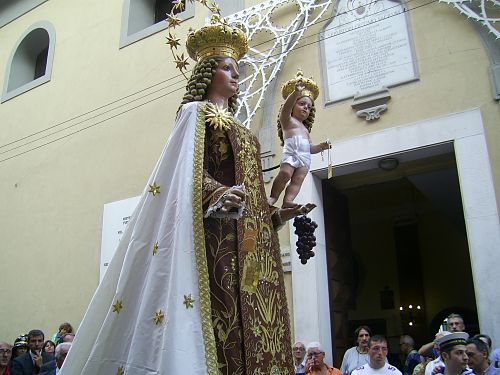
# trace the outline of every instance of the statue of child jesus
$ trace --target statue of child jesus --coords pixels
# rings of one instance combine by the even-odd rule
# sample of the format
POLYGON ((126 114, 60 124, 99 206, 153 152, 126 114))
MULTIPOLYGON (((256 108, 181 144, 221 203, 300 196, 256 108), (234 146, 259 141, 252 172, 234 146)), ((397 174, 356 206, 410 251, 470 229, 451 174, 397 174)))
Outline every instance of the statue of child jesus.
POLYGON ((310 79, 304 78, 303 73, 299 70, 295 78, 289 81, 283 86, 282 95, 286 99, 281 109, 278 121, 278 133, 284 147, 280 170, 273 183, 268 203, 272 205, 277 201, 286 184, 290 181, 286 189, 282 207, 286 208, 295 206, 293 201, 299 192, 303 181, 309 170, 311 159, 311 155, 326 150, 331 147, 329 140, 315 145, 310 140, 310 133, 314 120, 315 112, 314 101, 319 94, 319 89, 316 83, 310 79))

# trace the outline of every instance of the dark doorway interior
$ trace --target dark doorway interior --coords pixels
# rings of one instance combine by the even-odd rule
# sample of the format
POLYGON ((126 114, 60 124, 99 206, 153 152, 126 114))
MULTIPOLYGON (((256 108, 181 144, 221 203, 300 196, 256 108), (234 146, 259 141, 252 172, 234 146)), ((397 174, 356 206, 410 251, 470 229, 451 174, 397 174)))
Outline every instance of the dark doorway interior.
POLYGON ((323 192, 332 332, 335 366, 339 367, 345 350, 355 345, 353 331, 358 325, 371 323, 373 332, 388 336, 391 354, 397 357, 399 350, 399 336, 404 333, 413 336, 417 347, 432 340, 444 318, 452 311, 463 314, 469 335, 478 332, 475 296, 457 171, 453 152, 399 163, 395 170, 387 171, 376 168, 337 176, 330 180, 323 180, 323 192))

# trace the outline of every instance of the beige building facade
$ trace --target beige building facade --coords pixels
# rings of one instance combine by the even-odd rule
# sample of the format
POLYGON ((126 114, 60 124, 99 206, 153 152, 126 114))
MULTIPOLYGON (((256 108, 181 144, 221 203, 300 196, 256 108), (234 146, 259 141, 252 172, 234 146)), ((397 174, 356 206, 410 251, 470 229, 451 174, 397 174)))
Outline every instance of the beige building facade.
MULTIPOLYGON (((275 131, 275 120, 281 104, 280 86, 300 68, 318 81, 322 93, 316 102, 316 120, 311 136, 314 143, 331 138, 334 179, 326 179, 328 155, 316 155, 298 200, 315 202, 319 206, 311 215, 318 224, 316 256, 303 267, 294 253, 293 226, 279 232, 283 250, 291 253, 291 272, 286 273, 295 338, 302 341, 321 340, 335 359, 349 345, 349 332, 356 323, 367 322, 390 338, 406 332, 424 340, 452 308, 467 315, 470 331, 489 333, 500 346, 500 324, 493 319, 500 311, 495 292, 500 264, 500 233, 497 204, 500 190, 500 140, 498 95, 494 71, 498 47, 489 34, 448 4, 416 0, 406 3, 405 19, 412 72, 388 87, 369 87, 341 98, 328 89, 336 79, 327 55, 331 48, 341 48, 327 33, 340 8, 332 5, 323 18, 308 29, 296 47, 288 53, 284 66, 266 93, 266 101, 251 126, 262 141, 265 164, 278 165, 281 151, 275 131), (381 104, 387 105, 373 121, 357 115, 359 103, 369 109, 381 104), (405 315, 407 304, 413 301, 423 308, 414 316, 405 315), (383 160, 390 158, 391 170, 383 170, 383 160), (409 331, 408 322, 421 326, 419 331, 409 331)), ((104 2, 94 1, 7 1, 0 10, 0 77, 2 96, 0 107, 0 220, 2 293, 0 340, 9 341, 35 327, 51 335, 63 321, 78 325, 99 281, 104 207, 109 203, 139 196, 171 130, 186 82, 176 69, 166 43, 166 23, 153 16, 168 8, 170 2, 129 0, 104 2)), ((209 13, 201 6, 188 3, 178 35, 203 24, 209 13)), ((273 20, 278 28, 300 9, 293 1, 277 6, 273 20)), ((233 14, 260 3, 259 1, 219 1, 224 14, 233 14)), ((344 33, 361 36, 362 25, 344 33)), ((275 170, 266 175, 269 189, 275 170)), ((398 70, 394 65, 382 64, 380 68, 398 70)))

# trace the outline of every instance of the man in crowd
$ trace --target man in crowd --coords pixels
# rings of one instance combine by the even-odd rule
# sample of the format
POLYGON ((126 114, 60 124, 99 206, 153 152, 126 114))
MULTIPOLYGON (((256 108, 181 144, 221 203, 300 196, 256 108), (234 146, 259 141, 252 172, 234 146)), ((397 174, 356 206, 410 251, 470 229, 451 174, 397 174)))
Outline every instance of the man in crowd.
POLYGON ((35 329, 30 331, 28 334, 28 341, 29 351, 26 353, 14 359, 11 371, 11 375, 27 375, 38 374, 42 365, 53 360, 54 359, 52 355, 48 353, 42 352, 42 349, 44 341, 44 333, 40 330, 35 329))
POLYGON ((407 335, 402 335, 400 338, 400 349, 401 353, 405 356, 404 367, 404 375, 412 375, 415 367, 418 364, 422 361, 420 354, 414 348, 415 344, 414 340, 411 336, 407 335))
POLYGON ((465 330, 465 326, 464 321, 461 315, 455 313, 451 313, 447 318, 447 321, 448 331, 453 332, 464 332, 465 330))
POLYGON ((307 347, 307 355, 306 370, 308 375, 342 375, 339 369, 330 366, 325 363, 324 362, 325 353, 322 348, 321 344, 318 342, 311 342, 307 347))
MULTIPOLYGON (((465 328, 464 320, 461 315, 456 313, 451 313, 446 319, 446 326, 448 327, 446 331, 451 332, 464 332, 465 328)), ((434 341, 429 343, 425 344, 418 350, 419 354, 425 357, 431 355, 431 351, 433 350, 434 346, 434 341)))
POLYGON ((488 362, 489 352, 487 344, 479 338, 475 337, 466 341, 466 353, 468 357, 468 366, 473 370, 475 375, 500 375, 500 369, 493 366, 494 365, 488 362))
POLYGON ((293 346, 293 355, 294 361, 295 375, 301 375, 305 374, 306 356, 305 346, 302 342, 298 341, 293 346))
POLYGON ((12 351, 12 346, 9 344, 5 342, 0 342, 0 375, 10 375, 10 362, 12 351))
POLYGON ((368 343, 371 335, 371 331, 368 326, 362 325, 355 330, 354 335, 356 342, 356 346, 350 348, 345 352, 342 363, 340 369, 343 375, 350 375, 353 370, 362 365, 368 362, 369 358, 368 353, 368 343))
MULTIPOLYGON (((434 348, 438 354, 437 358, 428 363, 425 368, 425 375, 431 375, 433 374, 435 369, 438 368, 443 368, 444 366, 444 362, 442 358, 439 350, 439 346, 437 342, 443 337, 452 333, 448 331, 441 331, 443 332, 438 332, 435 336, 435 341, 433 342, 434 348)), ((420 351, 419 349, 419 353, 421 354, 420 351)))
POLYGON ((66 357, 71 347, 72 343, 70 342, 63 342, 56 346, 55 353, 55 360, 45 364, 41 367, 39 375, 58 375, 66 357))
POLYGON ((467 368, 468 358, 467 353, 466 342, 468 338, 468 334, 464 332, 455 332, 444 336, 437 340, 442 359, 445 365, 443 373, 445 375, 461 375, 467 368))
POLYGON ((402 375, 400 371, 395 367, 387 363, 387 359, 388 347, 386 338, 380 335, 375 335, 370 338, 368 345, 369 362, 368 363, 357 368, 350 374, 355 375, 402 375))

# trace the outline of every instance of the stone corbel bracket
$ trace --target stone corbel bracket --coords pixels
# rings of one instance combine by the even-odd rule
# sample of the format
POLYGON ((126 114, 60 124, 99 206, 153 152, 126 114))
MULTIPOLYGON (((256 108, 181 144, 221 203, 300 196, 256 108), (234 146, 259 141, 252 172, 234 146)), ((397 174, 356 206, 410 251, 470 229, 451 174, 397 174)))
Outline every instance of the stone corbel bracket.
POLYGON ((358 117, 365 118, 366 121, 371 121, 379 119, 382 113, 386 111, 388 107, 387 103, 391 97, 390 95, 389 88, 384 87, 377 90, 368 92, 357 93, 354 97, 351 107, 355 110, 358 117))

